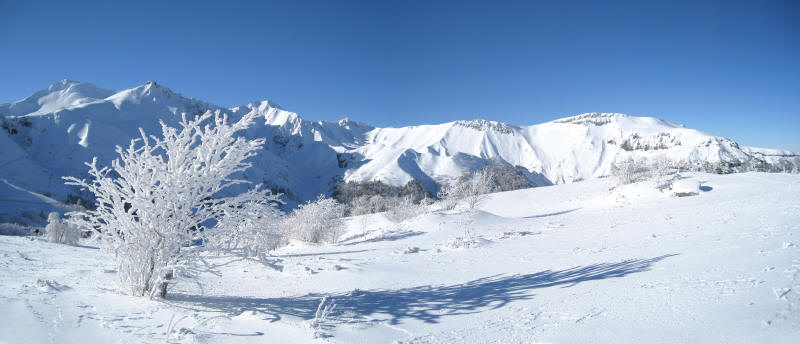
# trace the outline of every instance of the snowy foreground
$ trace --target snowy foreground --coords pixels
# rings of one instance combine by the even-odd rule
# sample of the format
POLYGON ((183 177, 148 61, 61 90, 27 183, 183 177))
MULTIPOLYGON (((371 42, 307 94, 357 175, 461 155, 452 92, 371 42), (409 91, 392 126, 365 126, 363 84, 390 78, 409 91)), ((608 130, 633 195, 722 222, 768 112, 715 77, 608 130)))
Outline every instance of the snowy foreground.
POLYGON ((474 214, 432 212, 397 225, 377 214, 350 219, 348 231, 341 244, 316 246, 295 243, 259 259, 208 256, 193 279, 184 278, 171 289, 166 301, 125 296, 117 290, 113 261, 90 243, 77 247, 49 243, 37 238, 0 236, 0 343, 153 342, 297 343, 316 342, 369 343, 396 342, 433 343, 475 342, 522 343, 540 342, 671 343, 679 342, 800 343, 800 175, 748 173, 731 175, 695 174, 686 176, 702 185, 699 196, 674 198, 645 182, 608 190, 616 181, 610 178, 489 195, 474 214))

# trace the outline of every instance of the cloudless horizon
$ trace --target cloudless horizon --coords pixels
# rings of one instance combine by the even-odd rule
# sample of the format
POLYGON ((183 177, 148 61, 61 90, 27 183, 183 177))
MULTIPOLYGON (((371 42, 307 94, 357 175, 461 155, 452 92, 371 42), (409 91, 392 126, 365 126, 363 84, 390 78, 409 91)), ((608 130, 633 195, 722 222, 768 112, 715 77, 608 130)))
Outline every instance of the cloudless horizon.
POLYGON ((108 89, 126 89, 154 80, 186 96, 229 107, 267 98, 309 120, 335 120, 346 117, 378 126, 404 126, 482 118, 526 126, 587 112, 613 112, 656 117, 738 141, 742 145, 800 150, 800 1, 270 1, 54 2, 0 0, 0 103, 14 102, 62 79, 85 81, 108 89))

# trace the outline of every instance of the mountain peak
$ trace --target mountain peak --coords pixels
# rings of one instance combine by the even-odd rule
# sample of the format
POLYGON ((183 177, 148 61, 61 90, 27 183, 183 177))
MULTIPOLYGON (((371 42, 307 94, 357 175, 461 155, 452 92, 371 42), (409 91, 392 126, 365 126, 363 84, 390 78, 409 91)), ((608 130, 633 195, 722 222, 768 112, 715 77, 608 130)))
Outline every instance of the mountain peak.
POLYGON ((148 81, 143 84, 133 89, 141 90, 142 94, 151 95, 154 93, 158 94, 158 93, 166 95, 171 97, 176 96, 183 97, 178 93, 165 86, 161 85, 154 81, 148 81))
POLYGON ((75 81, 67 79, 63 79, 50 85, 46 88, 36 92, 30 96, 16 102, 0 105, 0 112, 10 115, 15 116, 47 113, 80 106, 101 100, 113 95, 116 91, 107 89, 103 89, 87 82, 75 81))
POLYGON ((47 88, 47 90, 52 91, 63 89, 64 89, 71 85, 76 84, 81 84, 85 82, 71 80, 66 78, 65 78, 52 84, 47 88))
POLYGON ((365 123, 359 121, 355 121, 348 117, 344 117, 344 118, 339 120, 337 123, 339 127, 343 127, 347 129, 358 128, 373 128, 373 127, 365 123))
POLYGON ((51 84, 46 88, 37 92, 30 96, 32 97, 38 94, 45 93, 67 90, 76 91, 81 89, 92 88, 99 88, 95 85, 87 82, 72 80, 66 78, 59 81, 55 82, 51 84))
POLYGON ((211 103, 191 98, 184 97, 183 95, 169 88, 154 81, 148 81, 143 84, 135 87, 118 92, 107 98, 106 100, 112 103, 118 109, 129 106, 127 104, 134 104, 137 106, 144 106, 146 103, 151 112, 163 113, 165 111, 177 116, 181 113, 195 114, 211 110, 217 110, 221 108, 211 103))
POLYGON ((265 99, 260 101, 249 103, 257 107, 265 109, 268 108, 275 108, 280 110, 284 110, 284 108, 275 102, 274 101, 265 99))

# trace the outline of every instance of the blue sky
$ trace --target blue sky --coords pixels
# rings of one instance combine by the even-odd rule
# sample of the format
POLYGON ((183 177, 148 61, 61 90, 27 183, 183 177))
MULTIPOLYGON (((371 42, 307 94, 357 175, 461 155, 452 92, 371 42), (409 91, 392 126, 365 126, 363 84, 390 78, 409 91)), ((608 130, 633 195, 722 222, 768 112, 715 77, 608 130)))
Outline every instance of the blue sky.
POLYGON ((615 112, 658 117, 736 140, 742 144, 800 150, 800 1, 483 1, 256 1, 159 1, 45 2, 0 0, 0 102, 16 101, 62 78, 87 81, 106 88, 125 89, 152 79, 183 94, 227 107, 268 98, 310 120, 335 120, 346 116, 378 126, 402 126, 482 117, 521 125, 534 124, 584 112, 615 112))

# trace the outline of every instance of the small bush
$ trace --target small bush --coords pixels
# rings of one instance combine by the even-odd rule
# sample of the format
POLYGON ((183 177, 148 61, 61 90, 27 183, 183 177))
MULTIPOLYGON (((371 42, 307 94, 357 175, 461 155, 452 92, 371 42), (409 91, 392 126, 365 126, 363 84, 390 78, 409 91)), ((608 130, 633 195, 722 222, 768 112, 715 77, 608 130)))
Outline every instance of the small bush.
POLYGON ((651 168, 644 159, 640 160, 634 160, 633 157, 619 162, 612 164, 612 174, 619 178, 619 184, 622 185, 630 184, 646 180, 652 177, 651 168))
POLYGON ((651 179, 656 180, 659 185, 665 185, 668 181, 668 176, 674 174, 676 170, 680 169, 681 163, 672 162, 665 154, 660 154, 649 159, 645 158, 635 160, 631 158, 612 164, 612 174, 619 177, 619 185, 629 184, 651 179))
POLYGON ((30 227, 17 224, 13 223, 0 223, 0 235, 17 236, 25 236, 29 235, 34 231, 30 227))
POLYGON ((386 197, 378 195, 363 195, 355 198, 350 202, 348 212, 350 216, 355 216, 369 214, 386 211, 389 207, 389 203, 386 197))
POLYGON ((487 168, 477 170, 470 174, 463 176, 453 183, 442 187, 437 195, 440 199, 441 208, 444 210, 450 210, 454 209, 460 200, 465 200, 469 209, 475 209, 477 205, 485 199, 487 194, 493 191, 493 186, 496 182, 493 168, 487 168))
POLYGON ((425 212, 426 205, 424 201, 419 204, 416 204, 411 197, 406 196, 402 198, 392 198, 389 209, 385 212, 385 217, 392 222, 399 223, 413 218, 425 212))
POLYGON ((440 188, 437 194, 438 199, 439 199, 438 203, 442 210, 453 210, 457 205, 460 198, 456 195, 460 192, 454 188, 456 188, 456 184, 443 184, 440 188))
POLYGON ((81 231, 78 227, 74 225, 62 220, 57 212, 51 212, 48 216, 48 223, 45 229, 45 237, 50 242, 71 245, 76 245, 81 235, 81 231))
POLYGON ((314 202, 310 201, 300 206, 289 215, 286 222, 291 232, 293 237, 299 240, 315 243, 337 243, 343 231, 344 227, 343 217, 346 209, 344 205, 331 198, 326 198, 321 195, 314 202))
POLYGON ((230 254, 254 257, 261 253, 265 253, 275 249, 284 244, 286 237, 284 229, 279 223, 283 214, 274 206, 280 203, 279 195, 268 193, 266 197, 253 199, 242 203, 238 206, 231 206, 223 210, 223 214, 215 227, 205 232, 204 243, 208 249, 214 251, 218 254, 224 251, 230 254))

